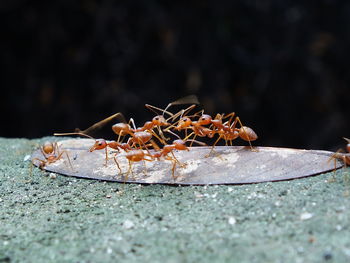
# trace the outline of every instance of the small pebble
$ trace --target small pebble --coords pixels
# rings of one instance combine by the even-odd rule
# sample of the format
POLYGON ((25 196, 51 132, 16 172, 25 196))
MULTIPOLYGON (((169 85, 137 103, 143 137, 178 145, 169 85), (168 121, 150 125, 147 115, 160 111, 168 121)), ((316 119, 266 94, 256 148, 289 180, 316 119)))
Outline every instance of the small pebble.
POLYGON ((231 226, 232 225, 236 224, 236 219, 234 217, 230 217, 228 218, 228 222, 231 226))
POLYGON ((134 227, 134 223, 132 221, 128 220, 127 220, 123 223, 123 227, 126 229, 130 229, 134 227))
POLYGON ((303 212, 300 216, 300 219, 303 220, 307 220, 313 217, 313 214, 306 212, 304 214, 303 212))
POLYGON ((50 173, 49 176, 50 179, 56 179, 57 177, 58 176, 54 173, 50 173))
POLYGON ((331 260, 333 256, 332 257, 332 253, 328 252, 326 252, 326 254, 325 252, 323 256, 325 260, 331 260))

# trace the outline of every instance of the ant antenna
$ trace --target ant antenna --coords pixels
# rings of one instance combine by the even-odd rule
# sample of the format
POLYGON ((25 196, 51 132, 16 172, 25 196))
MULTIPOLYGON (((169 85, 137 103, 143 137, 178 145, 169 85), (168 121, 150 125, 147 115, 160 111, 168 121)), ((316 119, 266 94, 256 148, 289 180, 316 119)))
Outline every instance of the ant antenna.
POLYGON ((170 107, 174 105, 178 105, 191 104, 196 104, 196 105, 200 104, 197 96, 195 95, 188 95, 188 96, 181 98, 172 102, 168 104, 164 111, 165 111, 170 107))
POLYGON ((82 131, 78 128, 75 129, 77 133, 87 134, 91 134, 91 132, 101 129, 105 124, 116 118, 120 120, 124 123, 126 123, 126 121, 124 115, 120 112, 117 113, 112 115, 94 124, 88 128, 82 131))
POLYGON ((346 143, 349 143, 350 145, 350 139, 349 139, 345 137, 342 138, 348 142, 346 143))
POLYGON ((158 114, 158 112, 156 112, 156 110, 161 111, 163 116, 164 116, 164 113, 168 114, 169 116, 173 117, 174 114, 166 110, 169 108, 174 105, 194 104, 196 105, 200 104, 198 99, 196 95, 190 95, 185 97, 184 97, 174 101, 168 104, 165 109, 163 109, 147 104, 145 104, 146 107, 155 113, 158 114))
MULTIPOLYGON (((165 114, 163 113, 169 114, 167 115, 172 116, 174 115, 170 112, 157 107, 149 104, 145 104, 146 109, 147 108, 156 114, 158 114, 158 112, 156 110, 163 112, 162 116, 163 115, 165 114)), ((168 106, 167 107, 168 109, 168 106)))
POLYGON ((52 135, 57 136, 63 136, 74 135, 78 135, 89 138, 94 140, 96 139, 91 136, 87 134, 80 132, 72 132, 70 133, 55 133, 52 135))

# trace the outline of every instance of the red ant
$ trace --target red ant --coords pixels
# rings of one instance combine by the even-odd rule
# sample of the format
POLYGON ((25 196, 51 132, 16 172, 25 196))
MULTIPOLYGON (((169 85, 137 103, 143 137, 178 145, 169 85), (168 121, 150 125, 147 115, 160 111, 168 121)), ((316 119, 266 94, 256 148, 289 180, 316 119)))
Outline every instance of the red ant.
MULTIPOLYGON (((125 155, 125 156, 128 160, 129 164, 129 169, 128 169, 125 181, 127 181, 129 174, 132 173, 132 164, 133 162, 148 161, 154 161, 154 156, 148 152, 149 153, 145 153, 144 150, 140 149, 135 149, 137 150, 132 150, 127 152, 125 155), (146 158, 149 157, 150 157, 150 159, 146 158)), ((146 169, 146 165, 145 168, 145 174, 147 173, 146 169)), ((145 163, 144 164, 145 166, 145 163)))
MULTIPOLYGON (((107 166, 108 158, 108 152, 107 148, 109 147, 115 150, 120 151, 120 149, 127 151, 132 150, 132 149, 129 144, 123 143, 119 143, 115 141, 109 141, 109 142, 104 139, 95 139, 92 137, 86 134, 78 132, 73 132, 75 133, 54 133, 54 137, 55 136, 78 135, 87 137, 88 138, 95 140, 94 144, 89 148, 89 152, 92 152, 96 150, 101 150, 105 149, 105 166, 107 166)), ((114 155, 114 160, 120 172, 121 172, 121 170, 119 164, 114 155)))
MULTIPOLYGON (((162 140, 158 135, 151 130, 144 128, 144 127, 136 129, 135 127, 133 130, 129 124, 122 123, 118 123, 114 125, 113 124, 112 129, 119 137, 118 138, 118 142, 120 137, 121 136, 130 135, 130 137, 127 142, 126 144, 130 145, 130 147, 132 147, 139 146, 140 148, 144 147, 147 148, 147 143, 151 140, 153 136, 157 138, 158 140, 162 140)), ((130 122, 134 123, 132 118, 130 122)))
POLYGON ((350 139, 343 137, 343 139, 347 141, 346 149, 347 153, 341 153, 342 150, 339 150, 331 156, 331 159, 339 159, 343 161, 345 167, 350 166, 350 139))
MULTIPOLYGON (((184 141, 180 139, 174 140, 172 144, 168 144, 167 145, 165 141, 161 141, 164 145, 162 149, 151 139, 150 140, 151 144, 155 150, 153 154, 146 148, 147 153, 144 150, 140 149, 128 151, 125 156, 129 162, 129 168, 127 174, 128 176, 132 171, 132 163, 142 161, 154 161, 154 159, 159 159, 162 157, 173 162, 172 172, 172 176, 175 180, 175 175, 176 163, 181 164, 174 155, 173 150, 185 150, 189 151, 189 150, 184 141), (171 153, 172 157, 167 154, 171 153)), ((177 135, 169 131, 169 132, 178 137, 177 135)), ((202 143, 197 141, 196 141, 198 143, 202 143)))
POLYGON ((235 115, 235 113, 233 112, 225 116, 220 114, 216 115, 215 119, 211 120, 212 125, 216 128, 214 132, 219 134, 218 138, 215 142, 212 147, 212 151, 213 150, 215 146, 220 139, 224 139, 227 146, 227 142, 229 141, 231 146, 232 146, 232 141, 239 137, 244 140, 249 142, 251 149, 253 149, 251 143, 251 141, 255 141, 258 137, 256 134, 250 127, 244 126, 242 124, 239 117, 237 115, 232 125, 231 122, 232 120, 235 115), (230 119, 224 123, 223 124, 222 120, 227 118, 230 117, 230 119), (237 123, 239 123, 241 127, 240 128, 236 128, 237 123))
POLYGON ((156 111, 162 112, 162 115, 158 115, 154 117, 151 121, 146 122, 143 127, 139 128, 143 130, 147 129, 151 130, 156 127, 160 136, 164 141, 168 140, 163 134, 161 127, 166 127, 172 125, 167 121, 170 120, 174 121, 173 120, 187 112, 194 108, 197 104, 199 104, 198 98, 194 95, 191 95, 184 97, 170 103, 169 103, 165 109, 162 109, 145 103, 145 107, 154 112, 157 114, 159 113, 156 111), (184 104, 192 104, 191 106, 184 110, 179 111, 178 113, 174 114, 166 110, 172 106, 177 105, 182 105, 184 104), (165 119, 164 114, 165 113, 171 116, 167 119, 165 119))
POLYGON ((183 117, 178 121, 178 125, 174 128, 177 130, 187 129, 191 129, 194 131, 189 135, 185 137, 188 138, 194 134, 194 138, 197 136, 203 137, 208 136, 206 137, 212 138, 216 133, 219 134, 219 137, 213 145, 212 151, 217 143, 220 139, 224 139, 227 145, 228 140, 232 146, 232 140, 233 140, 239 137, 244 140, 249 142, 252 150, 251 142, 257 139, 256 133, 250 128, 246 126, 243 126, 238 116, 237 116, 232 124, 231 123, 233 116, 234 118, 235 113, 231 113, 225 116, 219 114, 213 119, 209 114, 202 114, 197 121, 193 121, 188 117, 183 117), (227 118, 230 117, 229 121, 224 122, 223 124, 222 120, 227 118), (236 128, 237 123, 241 124, 241 128, 236 128), (209 127, 205 127, 206 125, 210 125, 209 127), (216 127, 214 129, 210 127, 216 127))
MULTIPOLYGON (((147 144, 153 136, 160 140, 159 136, 153 131, 154 126, 159 126, 169 125, 161 118, 157 118, 160 116, 155 116, 151 122, 146 122, 144 126, 140 128, 136 128, 135 124, 133 119, 131 118, 129 122, 133 124, 133 129, 128 123, 122 122, 112 125, 112 130, 118 137, 116 143, 120 143, 120 138, 130 134, 130 137, 127 142, 132 148, 138 144, 140 148, 145 147, 147 148, 147 144)), ((104 125, 104 123, 110 120, 114 115, 103 120, 97 123, 99 125, 104 125)), ((83 132, 86 135, 85 131, 92 131, 91 127, 83 132)), ((121 113, 118 113, 118 116, 121 116, 125 121, 125 119, 121 113)), ((92 127, 97 125, 95 123, 92 127)))
MULTIPOLYGON (((130 173, 132 173, 132 164, 133 162, 148 161, 154 161, 155 159, 159 159, 162 157, 166 158, 165 159, 173 161, 172 174, 173 178, 175 178, 174 173, 175 175, 175 172, 176 162, 180 163, 179 162, 173 154, 173 158, 167 155, 171 152, 175 149, 182 150, 188 150, 188 149, 184 143, 179 141, 174 141, 172 145, 165 145, 161 150, 152 140, 153 147, 159 150, 153 154, 151 154, 147 149, 147 153, 143 150, 142 149, 132 150, 126 153, 125 156, 128 160, 129 164, 129 168, 127 172, 126 181, 130 173)), ((147 173, 146 169, 144 173, 147 173)))
MULTIPOLYGON (((150 156, 153 158, 151 154, 146 154, 143 150, 139 149, 133 149, 129 143, 119 143, 116 141, 111 141, 109 142, 104 139, 96 139, 84 133, 75 132, 73 133, 54 133, 55 136, 75 135, 79 135, 87 137, 96 141, 94 143, 89 149, 90 152, 97 150, 101 150, 105 149, 105 166, 107 165, 108 157, 108 152, 107 148, 109 147, 116 150, 120 151, 120 148, 126 152, 125 156, 129 161, 129 169, 127 173, 129 175, 132 170, 132 162, 138 162, 143 160, 152 161, 148 159, 147 160, 146 156, 150 156)), ((142 144, 142 143, 150 140, 147 135, 144 139, 142 136, 133 137, 140 140, 134 143, 138 144, 142 144)), ((114 160, 121 174, 122 174, 120 166, 114 155, 114 160)), ((135 141, 130 141, 133 143, 135 141)))
POLYGON ((72 165, 68 154, 67 151, 60 151, 57 142, 52 143, 47 141, 40 147, 41 152, 45 159, 46 160, 44 160, 37 158, 32 159, 40 162, 39 167, 41 169, 42 169, 47 165, 55 162, 62 158, 63 154, 65 154, 72 169, 73 171, 73 167, 72 165))
POLYGON ((174 140, 172 144, 165 144, 161 150, 158 145, 156 145, 153 141, 153 148, 157 151, 151 156, 158 159, 158 160, 162 157, 173 162, 172 170, 172 176, 174 180, 175 178, 175 173, 176 165, 177 163, 181 165, 180 161, 176 158, 173 152, 175 150, 182 150, 189 151, 189 150, 184 141, 180 139, 176 139, 178 140, 174 140), (167 154, 171 153, 172 157, 167 154))
POLYGON ((197 121, 192 121, 190 117, 186 116, 185 117, 181 117, 174 128, 174 129, 178 131, 190 129, 193 131, 188 135, 187 135, 185 140, 193 135, 194 135, 194 139, 197 136, 204 137, 208 136, 208 137, 212 138, 214 134, 212 130, 209 128, 204 126, 211 124, 211 116, 206 114, 202 114, 197 121))
MULTIPOLYGON (((177 163, 182 166, 182 165, 175 156, 173 151, 176 150, 185 151, 189 151, 189 149, 186 145, 186 141, 181 139, 178 135, 170 131, 166 131, 179 138, 175 140, 174 140, 172 144, 167 144, 163 141, 164 146, 161 150, 158 145, 151 141, 153 146, 153 147, 156 151, 152 156, 155 158, 159 159, 161 157, 165 158, 167 160, 171 160, 173 163, 172 172, 172 176, 174 180, 175 178, 175 173, 176 165, 177 163), (169 153, 171 153, 172 157, 169 156, 169 153)), ((202 145, 206 145, 207 144, 191 139, 186 140, 188 141, 192 141, 192 143, 195 142, 202 145)))

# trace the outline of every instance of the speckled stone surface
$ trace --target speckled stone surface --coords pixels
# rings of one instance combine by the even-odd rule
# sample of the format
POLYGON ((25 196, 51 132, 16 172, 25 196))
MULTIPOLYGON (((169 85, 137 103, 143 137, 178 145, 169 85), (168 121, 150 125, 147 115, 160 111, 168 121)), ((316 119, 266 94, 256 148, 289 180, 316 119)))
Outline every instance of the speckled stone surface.
POLYGON ((0 138, 0 262, 176 262, 350 262, 350 181, 350 169, 337 170, 334 181, 332 173, 290 181, 232 186, 201 186, 175 187, 163 185, 152 185, 146 186, 80 179, 48 173, 32 167, 29 161, 29 154, 49 137, 36 140, 0 138))

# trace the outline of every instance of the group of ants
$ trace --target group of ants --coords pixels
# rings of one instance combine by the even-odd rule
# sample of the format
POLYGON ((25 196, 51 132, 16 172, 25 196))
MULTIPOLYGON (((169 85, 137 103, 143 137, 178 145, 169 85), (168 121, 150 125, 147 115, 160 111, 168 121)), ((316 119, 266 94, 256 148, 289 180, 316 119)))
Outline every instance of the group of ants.
MULTIPOLYGON (((132 171, 132 163, 141 161, 170 160, 172 163, 172 176, 175 180, 175 170, 177 165, 183 166, 174 154, 174 150, 181 151, 189 151, 194 143, 203 146, 207 146, 206 143, 196 140, 199 137, 205 137, 213 139, 216 135, 217 137, 206 157, 208 157, 212 154, 217 143, 222 140, 228 145, 232 146, 232 141, 238 138, 248 142, 252 151, 258 151, 252 146, 251 142, 259 138, 252 128, 243 125, 239 117, 234 112, 227 114, 217 114, 213 117, 202 110, 194 113, 191 113, 199 103, 196 96, 191 95, 169 103, 165 109, 146 104, 145 107, 157 114, 151 121, 146 121, 142 127, 136 127, 134 120, 131 118, 128 123, 120 112, 115 114, 96 123, 83 131, 77 128, 75 132, 63 133, 54 133, 55 136, 65 136, 76 135, 90 138, 94 140, 93 145, 89 148, 89 152, 100 150, 105 150, 105 167, 109 159, 109 147, 113 152, 113 159, 121 174, 123 174, 117 159, 117 155, 123 152, 129 163, 129 167, 125 179, 132 171), (116 134, 117 140, 94 139, 90 134, 101 128, 113 119, 117 119, 121 122, 112 125, 112 131, 116 134), (190 104, 192 105, 175 113, 170 112, 168 109, 172 106, 190 104)), ((40 148, 44 159, 34 158, 34 160, 39 162, 39 167, 42 169, 47 165, 58 161, 65 154, 68 160, 70 167, 73 168, 67 151, 59 149, 57 142, 45 142, 40 148)), ((347 153, 343 153, 339 150, 331 156, 331 159, 339 159, 343 161, 345 166, 350 165, 350 139, 344 138, 347 142, 346 149, 347 153)))

